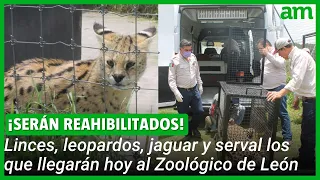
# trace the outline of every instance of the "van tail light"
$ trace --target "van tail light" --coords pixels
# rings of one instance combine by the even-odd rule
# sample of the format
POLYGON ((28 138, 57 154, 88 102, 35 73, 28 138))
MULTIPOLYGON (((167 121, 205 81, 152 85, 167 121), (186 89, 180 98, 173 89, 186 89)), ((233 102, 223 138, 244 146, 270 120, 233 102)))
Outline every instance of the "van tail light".
POLYGON ((216 104, 212 104, 211 107, 210 111, 210 115, 213 116, 216 108, 216 104))

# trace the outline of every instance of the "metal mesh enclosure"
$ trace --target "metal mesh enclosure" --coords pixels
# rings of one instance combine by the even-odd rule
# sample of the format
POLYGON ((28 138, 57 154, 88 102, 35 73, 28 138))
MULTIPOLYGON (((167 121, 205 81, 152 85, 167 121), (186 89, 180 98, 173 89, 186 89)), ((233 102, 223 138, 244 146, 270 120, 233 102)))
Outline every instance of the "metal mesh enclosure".
MULTIPOLYGON (((263 75, 264 63, 260 63, 261 57, 259 51, 256 46, 257 42, 261 39, 266 40, 266 29, 237 28, 233 28, 229 28, 229 36, 228 40, 224 44, 224 48, 221 52, 223 57, 222 59, 227 62, 228 66, 227 77, 227 83, 252 84, 261 85, 263 78, 260 74, 263 75)), ((264 62, 264 58, 262 58, 262 62, 264 62)))
POLYGON ((310 51, 311 56, 315 59, 316 59, 316 42, 315 44, 316 40, 316 33, 314 32, 315 33, 304 34, 302 37, 302 48, 308 48, 310 51))
MULTIPOLYGON (((146 75, 140 76, 138 70, 132 73, 132 84, 116 91, 118 93, 129 90, 128 96, 116 97, 115 93, 108 95, 108 91, 117 86, 107 81, 108 75, 106 69, 108 64, 106 56, 109 52, 121 57, 130 56, 132 61, 125 69, 138 68, 140 56, 147 56, 148 62, 144 68, 147 75, 153 77, 151 68, 157 69, 157 40, 149 51, 138 46, 138 36, 140 31, 155 26, 150 19, 144 17, 152 17, 157 18, 158 14, 142 13, 139 5, 129 5, 133 12, 125 13, 111 12, 107 5, 98 5, 94 8, 85 9, 80 5, 44 5, 33 4, 29 5, 5 5, 5 60, 6 69, 12 68, 12 73, 5 74, 5 81, 4 88, 8 95, 4 95, 4 113, 35 114, 39 113, 50 114, 92 114, 96 113, 115 114, 121 112, 121 108, 117 107, 111 102, 119 102, 126 113, 156 113, 154 106, 157 101, 157 81, 149 81, 146 75), (118 49, 105 42, 105 37, 95 32, 94 23, 99 23, 102 29, 113 27, 114 32, 121 34, 133 44, 128 48, 118 49), (20 62, 31 58, 37 59, 37 71, 20 62), (83 66, 88 66, 93 64, 100 64, 99 68, 82 69, 83 66), (65 62, 46 63, 49 59, 59 59, 65 62), (94 79, 84 77, 96 73, 100 76, 94 79), (48 71, 51 67, 56 67, 57 71, 48 71), (113 105, 115 111, 111 112, 109 107, 113 105), (88 105, 81 105, 81 102, 90 102, 88 105), (70 62, 69 66, 61 65, 66 62, 70 62), (97 34, 102 41, 96 41, 97 34), (9 96, 13 99, 9 104, 9 96), (64 90, 57 90, 61 86, 64 90), (113 98, 115 101, 107 101, 113 98), (143 78, 143 82, 138 80, 143 78), (56 102, 60 99, 64 101, 56 102), (132 101, 126 100, 131 98, 132 101), (55 98, 60 94, 59 98, 55 98)), ((120 137, 125 141, 140 141, 142 147, 146 149, 149 145, 151 136, 105 136, 73 136, 73 141, 117 141, 120 137)), ((90 155, 91 158, 102 159, 108 156, 112 159, 142 159, 147 155, 131 151, 116 152, 110 151, 105 153, 96 152, 90 155)), ((34 141, 55 141, 58 146, 65 137, 61 136, 38 138, 27 136, 18 138, 27 142, 34 141)), ((59 151, 53 158, 81 159, 84 154, 80 152, 67 152, 59 151)), ((8 152, 5 159, 24 158, 25 154, 8 152)), ((40 155, 50 156, 32 152, 28 158, 32 160, 40 155)))
MULTIPOLYGON (((7 87, 13 88, 14 95, 5 95, 5 102, 10 96, 14 97, 13 101, 9 100, 13 107, 5 103, 5 113, 36 113, 40 112, 45 113, 89 113, 90 106, 81 109, 79 102, 87 99, 92 92, 98 90, 94 89, 89 93, 85 93, 81 87, 95 86, 102 90, 101 97, 101 103, 96 103, 96 106, 103 104, 104 110, 91 111, 90 113, 110 113, 108 98, 106 94, 108 88, 117 86, 107 81, 108 75, 106 72, 106 55, 112 53, 122 56, 130 56, 132 60, 130 67, 134 67, 138 70, 138 61, 140 56, 148 56, 149 60, 151 55, 156 56, 160 52, 143 50, 138 47, 137 37, 139 34, 138 28, 141 24, 138 21, 138 17, 142 18, 147 17, 157 17, 158 14, 143 13, 139 12, 138 6, 132 5, 133 12, 129 13, 117 13, 108 10, 106 5, 99 5, 94 9, 82 9, 80 5, 5 5, 6 17, 6 37, 5 41, 6 51, 6 55, 5 64, 6 68, 12 67, 12 73, 6 74, 5 79, 14 82, 7 87), (85 33, 82 39, 80 38, 85 29, 89 28, 87 24, 91 17, 100 17, 95 19, 95 23, 101 21, 101 27, 107 26, 107 21, 114 21, 115 15, 117 18, 127 17, 131 17, 130 21, 123 19, 128 22, 124 25, 119 22, 119 28, 116 32, 127 34, 129 27, 132 27, 131 34, 135 41, 132 41, 134 48, 123 50, 114 49, 105 43, 105 39, 102 35, 102 41, 96 44, 91 34, 94 34, 94 30, 89 34, 85 33), (81 70, 80 66, 86 64, 93 64, 99 59, 103 62, 101 65, 103 72, 98 80, 90 80, 83 78, 90 73, 83 71, 83 76, 76 76, 81 70), (47 70, 46 59, 57 59, 55 58, 73 62, 72 66, 65 70, 52 74, 47 70), (32 74, 36 71, 30 70, 26 73, 16 70, 21 61, 32 59, 39 59, 40 66, 38 72, 42 74, 32 74), (25 81, 29 79, 31 74, 35 85, 28 89, 21 89, 17 82, 25 81), (63 81, 63 84, 69 84, 64 90, 60 90, 53 93, 52 84, 56 85, 58 81, 63 81), (33 94, 30 89, 37 89, 35 97, 30 98, 25 102, 22 96, 28 93, 33 94), (64 104, 58 104, 55 98, 60 94, 65 95, 66 100, 64 104), (53 17, 54 14, 63 14, 69 15, 63 19, 57 17, 53 17), (90 58, 80 58, 81 52, 87 52, 84 55, 90 58), (27 12, 30 16, 27 17, 20 15, 27 12), (33 31, 28 36, 24 36, 27 31, 33 31), (93 13, 89 15, 81 16, 78 14, 93 13), (101 53, 101 59, 94 55, 101 53), (80 62, 80 60, 89 61, 86 63, 80 62), (83 18, 87 16, 86 21, 82 21, 83 18), (65 75, 66 72, 70 72, 70 75, 65 75), (92 46, 87 45, 89 41, 92 46), (51 22, 53 18, 56 22, 51 22), (30 22, 28 25, 24 22, 30 22), (31 36, 32 34, 32 38, 25 38, 31 36), (122 26, 127 28, 120 28, 122 26), (36 50, 40 52, 33 52, 36 50), (131 24, 135 26, 129 26, 131 24)), ((144 98, 139 97, 139 102, 138 97, 142 89, 143 94, 155 94, 158 88, 153 88, 154 85, 147 84, 146 87, 141 87, 139 71, 135 71, 132 76, 133 81, 131 85, 120 90, 131 90, 133 94, 126 98, 117 100, 125 103, 115 110, 132 111, 129 113, 138 113, 138 109, 145 111, 154 113, 154 102, 150 103, 145 101, 149 101, 150 97, 144 98), (132 100, 127 102, 130 96, 132 100), (128 108, 134 106, 133 110, 128 108)), ((59 63, 51 64, 51 67, 58 66, 59 63)), ((90 28, 93 28, 93 22, 90 28)), ((108 26, 113 23, 109 22, 108 26)))
POLYGON ((254 160, 257 165, 261 164, 263 157, 268 162, 273 159, 273 153, 271 150, 267 151, 267 145, 269 141, 273 142, 275 139, 277 122, 279 113, 279 101, 274 102, 270 102, 266 100, 267 91, 255 85, 237 84, 229 84, 225 82, 220 82, 221 85, 219 101, 220 116, 217 120, 218 127, 218 131, 216 135, 216 140, 226 142, 230 141, 234 143, 238 141, 244 143, 248 142, 248 145, 244 150, 239 143, 233 151, 228 152, 224 151, 218 154, 218 157, 223 160, 229 160, 235 163, 247 157, 247 160, 254 160), (253 144, 253 142, 261 146, 260 150, 253 151, 249 144, 253 144))

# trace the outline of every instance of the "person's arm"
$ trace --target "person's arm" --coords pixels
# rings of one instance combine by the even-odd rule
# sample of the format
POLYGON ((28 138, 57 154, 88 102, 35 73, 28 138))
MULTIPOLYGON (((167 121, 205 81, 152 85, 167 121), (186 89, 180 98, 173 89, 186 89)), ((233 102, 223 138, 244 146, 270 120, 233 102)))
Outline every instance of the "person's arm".
POLYGON ((202 87, 203 82, 200 75, 200 70, 199 65, 197 60, 196 62, 197 71, 196 74, 197 83, 200 87, 200 84, 202 87))
POLYGON ((267 53, 266 56, 267 59, 275 66, 279 68, 284 68, 285 66, 285 61, 281 56, 277 55, 272 55, 271 53, 267 53))
POLYGON ((283 89, 278 92, 268 92, 267 96, 267 100, 270 101, 274 101, 274 100, 282 97, 290 92, 294 92, 298 89, 299 89, 301 85, 304 78, 305 74, 307 70, 307 66, 308 66, 306 59, 308 57, 304 57, 301 55, 297 56, 294 61, 291 62, 295 64, 293 64, 292 77, 292 78, 289 82, 283 89))
POLYGON ((283 89, 277 92, 275 91, 271 91, 267 93, 267 101, 273 101, 271 102, 275 101, 275 100, 280 98, 284 96, 290 92, 290 90, 283 88, 283 89))
POLYGON ((299 55, 296 59, 296 60, 292 62, 293 63, 292 77, 288 84, 286 85, 284 89, 286 89, 292 92, 294 92, 298 89, 299 89, 305 76, 308 66, 307 59, 308 58, 301 55, 299 55))
POLYGON ((290 92, 293 92, 287 89, 283 88, 283 89, 279 91, 280 96, 282 97, 286 95, 290 92))
POLYGON ((168 83, 171 90, 174 94, 176 97, 177 101, 182 102, 182 98, 183 98, 177 87, 176 78, 176 70, 177 66, 174 62, 172 58, 170 65, 169 63, 168 79, 168 83))
POLYGON ((200 69, 198 63, 198 61, 196 61, 196 67, 197 69, 196 74, 196 78, 198 86, 200 93, 201 95, 203 92, 203 85, 202 87, 203 82, 200 75, 200 69))
POLYGON ((175 65, 173 60, 172 59, 170 65, 169 63, 168 79, 169 86, 171 90, 175 95, 177 91, 178 91, 176 81, 176 65, 175 65))

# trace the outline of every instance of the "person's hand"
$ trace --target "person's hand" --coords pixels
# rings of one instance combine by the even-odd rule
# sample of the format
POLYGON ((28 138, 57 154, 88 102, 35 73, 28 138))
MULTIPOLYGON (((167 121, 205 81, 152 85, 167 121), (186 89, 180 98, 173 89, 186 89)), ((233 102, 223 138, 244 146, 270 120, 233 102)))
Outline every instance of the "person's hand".
POLYGON ((180 92, 176 92, 175 95, 176 100, 179 102, 183 102, 183 97, 180 92))
POLYGON ((273 102, 277 99, 278 99, 282 97, 280 93, 279 92, 271 91, 272 92, 268 92, 267 95, 267 101, 272 101, 273 102))
POLYGON ((296 96, 295 95, 292 107, 294 110, 299 110, 300 109, 299 104, 299 98, 296 96))
POLYGON ((272 47, 266 47, 267 51, 270 52, 272 51, 272 47))
POLYGON ((201 96, 203 92, 203 86, 201 85, 199 85, 199 90, 201 96))
POLYGON ((264 49, 259 49, 259 53, 264 56, 266 56, 268 54, 269 50, 266 48, 262 48, 264 49))

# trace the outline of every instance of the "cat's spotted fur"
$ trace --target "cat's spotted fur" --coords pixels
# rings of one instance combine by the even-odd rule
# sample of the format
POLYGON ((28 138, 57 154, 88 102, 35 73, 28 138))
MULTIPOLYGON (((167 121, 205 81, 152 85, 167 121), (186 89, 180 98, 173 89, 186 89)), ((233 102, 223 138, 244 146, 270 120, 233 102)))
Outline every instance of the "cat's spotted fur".
MULTIPOLYGON (((123 113, 125 112, 132 93, 132 88, 136 79, 136 72, 139 80, 146 68, 147 62, 147 53, 142 53, 148 51, 151 38, 156 34, 156 28, 152 27, 139 32, 137 35, 126 35, 118 34, 108 29, 104 28, 101 24, 95 23, 92 27, 100 40, 101 46, 103 38, 107 49, 103 57, 103 50, 97 59, 75 61, 74 66, 72 61, 66 61, 59 59, 45 59, 43 67, 43 59, 30 59, 16 65, 16 73, 17 75, 16 82, 13 76, 14 72, 14 68, 9 69, 5 74, 5 99, 4 97, 6 111, 10 111, 13 102, 17 103, 18 107, 26 109, 27 103, 39 102, 37 90, 46 92, 46 105, 54 104, 57 109, 62 110, 70 108, 70 101, 67 94, 75 90, 77 96, 75 100, 78 113, 123 113), (134 50, 137 41, 137 48, 140 52, 137 56, 137 65, 136 63, 134 50), (104 90, 102 85, 104 77, 108 85, 104 90), (74 73, 75 69, 75 87, 72 81, 74 73), (47 77, 45 83, 43 83, 43 73, 47 77), (87 84, 85 81, 92 82, 87 84)), ((41 98, 43 104, 45 101, 44 92, 41 98)), ((32 108, 38 108, 40 105, 33 104, 32 108)))

